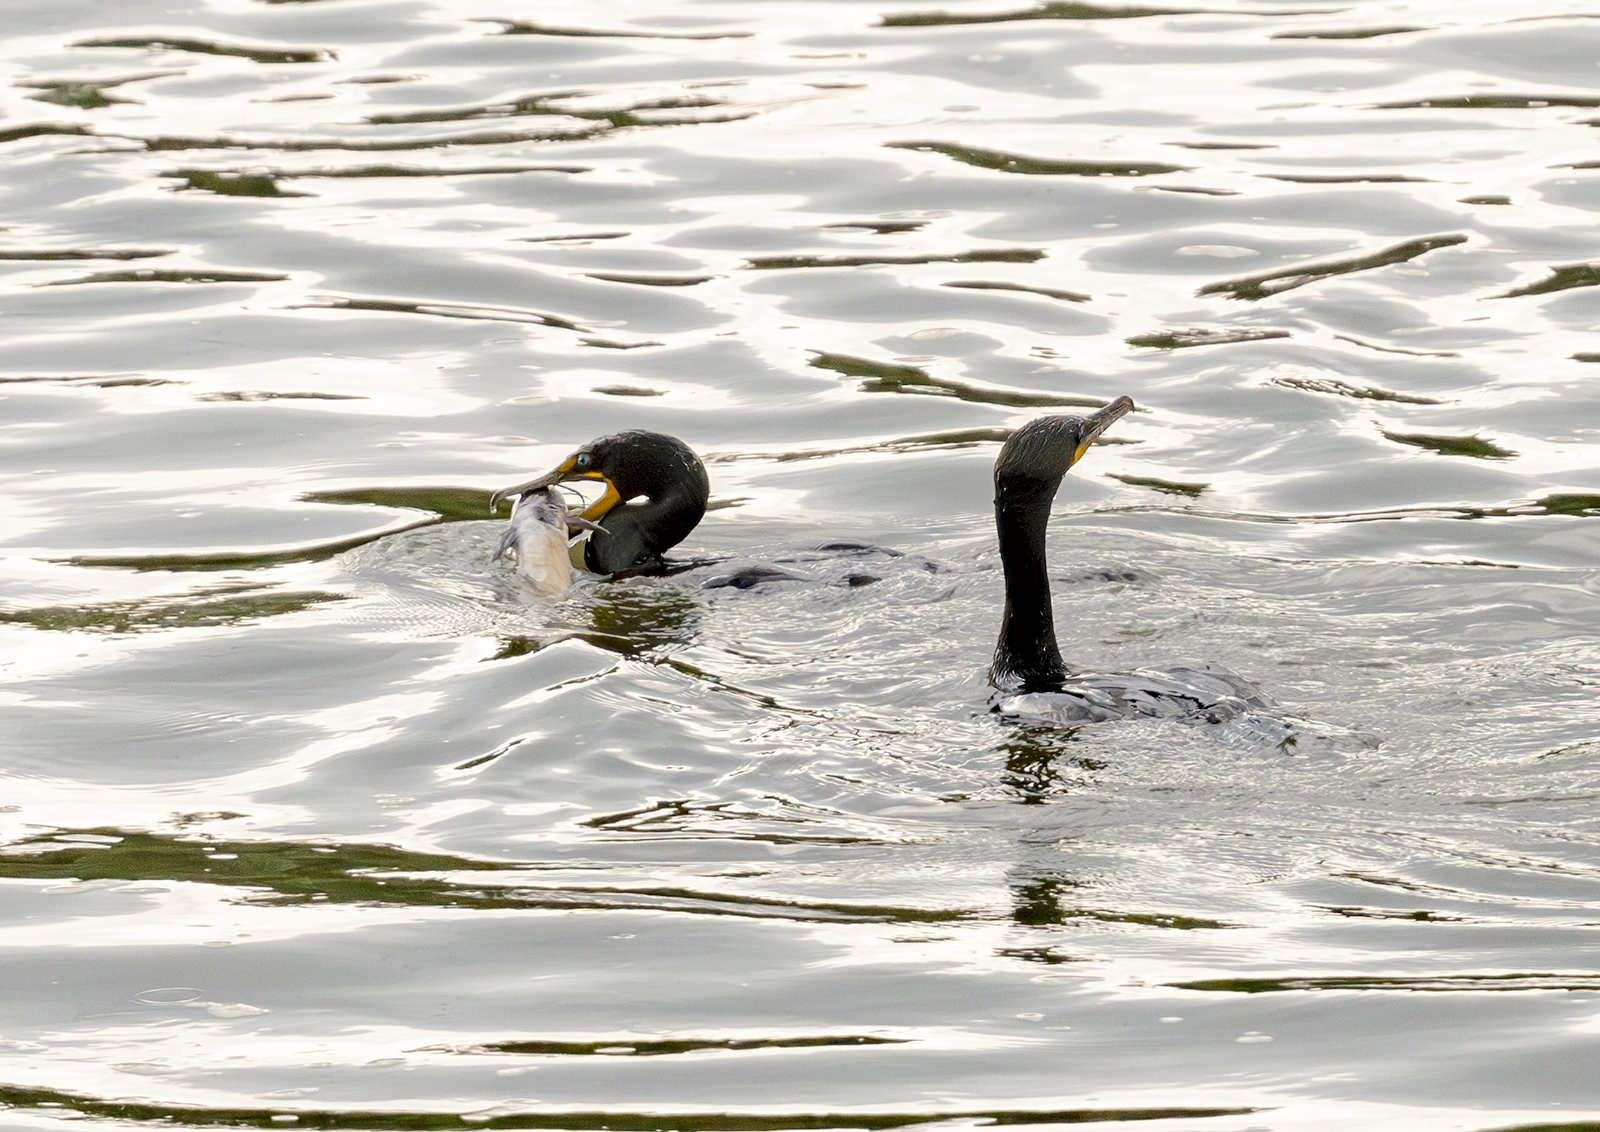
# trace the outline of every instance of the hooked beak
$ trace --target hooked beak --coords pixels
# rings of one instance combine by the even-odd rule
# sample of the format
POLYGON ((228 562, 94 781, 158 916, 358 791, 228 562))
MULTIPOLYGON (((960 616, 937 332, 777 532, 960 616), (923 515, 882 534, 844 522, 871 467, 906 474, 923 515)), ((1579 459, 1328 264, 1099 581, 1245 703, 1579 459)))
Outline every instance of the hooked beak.
POLYGON ((599 499, 582 513, 582 519, 595 522, 622 500, 614 484, 602 473, 596 470, 579 470, 576 465, 577 453, 565 459, 555 470, 533 480, 495 492, 490 499, 491 514, 503 502, 529 492, 553 486, 560 483, 581 480, 602 481, 607 489, 599 499))
POLYGON ((1107 428, 1128 413, 1134 410, 1135 406, 1129 397, 1123 396, 1112 402, 1096 413, 1084 419, 1083 427, 1079 437, 1079 444, 1072 463, 1081 459, 1095 439, 1105 432, 1107 428))

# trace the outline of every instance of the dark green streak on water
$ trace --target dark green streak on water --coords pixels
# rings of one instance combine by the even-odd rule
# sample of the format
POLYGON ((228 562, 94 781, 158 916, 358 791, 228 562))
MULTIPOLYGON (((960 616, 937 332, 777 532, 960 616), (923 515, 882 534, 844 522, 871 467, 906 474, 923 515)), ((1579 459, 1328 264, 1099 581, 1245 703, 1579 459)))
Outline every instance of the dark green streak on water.
POLYGON ((888 255, 851 256, 847 255, 803 255, 763 257, 745 260, 747 268, 758 270, 828 267, 847 267, 885 265, 909 265, 935 263, 1001 262, 1020 263, 1037 262, 1047 254, 1039 249, 999 249, 973 251, 961 253, 898 256, 888 255))
POLYGON ((1385 920, 1403 920, 1416 922, 1447 923, 1467 922, 1464 917, 1444 915, 1427 910, 1406 911, 1370 908, 1355 906, 1329 906, 1323 905, 1323 909, 1334 914, 1350 918, 1385 920))
POLYGON ((68 249, 64 250, 0 250, 0 261, 10 260, 19 261, 100 260, 128 260, 158 257, 173 254, 171 249, 151 250, 129 249, 68 249))
POLYGON ((1161 144, 1195 150, 1217 150, 1221 151, 1238 150, 1257 150, 1280 147, 1275 144, 1241 143, 1207 142, 1167 142, 1161 144))
POLYGON ((869 230, 878 235, 898 234, 918 230, 926 226, 929 221, 920 220, 916 221, 873 221, 839 222, 820 225, 822 229, 854 229, 869 230))
POLYGON ((274 551, 244 552, 223 552, 196 554, 166 554, 131 556, 75 556, 61 561, 73 566, 130 569, 140 572, 159 570, 183 572, 252 569, 304 562, 323 561, 336 555, 401 531, 432 525, 440 521, 435 515, 414 522, 331 542, 274 551))
POLYGON ((609 232, 573 233, 542 236, 519 237, 513 239, 517 242, 544 243, 559 243, 615 239, 628 237, 631 233, 623 231, 613 231, 609 232))
POLYGON ((1138 347, 1151 347, 1164 350, 1291 337, 1289 330, 1275 329, 1211 330, 1194 328, 1133 336, 1125 339, 1125 343, 1138 347))
POLYGON ((1197 295, 1222 293, 1238 299, 1254 301, 1328 277, 1381 267, 1414 259, 1432 250, 1466 242, 1467 236, 1461 233, 1421 239, 1393 246, 1371 254, 1314 265, 1304 265, 1280 269, 1232 280, 1208 284, 1198 290, 1197 295))
POLYGON ((1437 399, 1397 393, 1376 387, 1356 386, 1336 379, 1326 378, 1311 378, 1287 376, 1273 379, 1267 383, 1308 392, 1325 393, 1359 399, 1369 399, 1414 404, 1441 404, 1446 402, 1437 399))
POLYGON ((555 116, 595 121, 603 124, 598 129, 620 129, 628 127, 696 124, 712 121, 731 121, 751 116, 747 113, 715 118, 691 117, 647 118, 640 115, 647 111, 698 109, 727 105, 721 100, 703 95, 665 97, 634 102, 620 108, 610 109, 575 107, 557 104, 569 99, 592 96, 590 91, 560 91, 482 106, 457 109, 368 116, 365 121, 375 125, 425 123, 525 116, 555 116))
POLYGON ((981 281, 949 281, 939 284, 945 287, 964 289, 985 290, 998 290, 1031 293, 1058 300, 1073 302, 1090 302, 1093 296, 1073 291, 1045 288, 1007 282, 981 281))
POLYGON ((415 314, 442 317, 527 323, 574 331, 582 330, 579 325, 559 316, 512 308, 483 307, 467 304, 434 303, 329 297, 314 302, 292 306, 288 309, 322 308, 415 314))
POLYGON ((1443 455, 1465 456, 1483 459, 1504 459, 1516 456, 1516 452, 1499 447, 1491 442, 1475 436, 1453 436, 1422 434, 1403 434, 1385 431, 1381 434, 1387 439, 1399 443, 1430 450, 1443 455))
POLYGON ((1052 966, 1076 962, 1083 962, 1088 960, 1079 957, 1064 955, 1048 947, 1032 947, 1030 948, 1001 948, 996 950, 995 954, 1002 957, 1015 959, 1025 962, 1037 963, 1052 966))
POLYGON ((367 400, 366 396, 308 391, 229 390, 204 393, 196 397, 198 401, 244 403, 278 400, 326 400, 330 401, 367 400))
POLYGON ((1163 913, 1130 913, 1093 909, 1074 908, 1062 910, 1056 923, 1068 924, 1076 920, 1086 919, 1104 923, 1121 923, 1175 930, 1219 930, 1235 928, 1240 925, 1205 918, 1163 913))
POLYGON ((275 1116, 295 1115, 290 1127, 329 1130, 389 1130, 411 1132, 464 1129, 543 1129, 585 1132, 807 1132, 832 1129, 880 1130, 945 1121, 972 1121, 1002 1125, 1069 1124, 1108 1121, 1164 1120, 1243 1115, 1263 1110, 1247 1107, 1209 1108, 964 1111, 938 1111, 860 1114, 820 1113, 765 1114, 717 1113, 539 1112, 466 1119, 456 1114, 292 1109, 284 1108, 232 1109, 171 1105, 135 1100, 106 1100, 55 1090, 0 1086, 0 1103, 20 1109, 69 1112, 118 1120, 157 1123, 164 1127, 286 1127, 275 1116))
POLYGON ((512 35, 540 35, 572 37, 669 39, 678 40, 709 40, 750 37, 753 33, 746 31, 689 33, 674 33, 639 31, 615 31, 579 28, 560 27, 517 21, 498 19, 483 19, 478 22, 500 23, 505 28, 501 34, 512 35))
POLYGON ((202 283, 266 282, 287 280, 289 275, 270 273, 193 270, 165 270, 138 269, 129 271, 101 272, 82 277, 54 281, 40 286, 56 286, 97 283, 129 283, 158 282, 191 284, 202 283))
POLYGON ((679 287, 692 286, 707 282, 718 277, 713 275, 688 276, 639 275, 620 273, 598 272, 585 272, 586 277, 604 281, 658 287, 679 287))
POLYGON ((1395 174, 1306 175, 1294 174, 1257 174, 1261 177, 1285 182, 1313 184, 1370 183, 1403 183, 1410 182, 1433 183, 1432 179, 1395 174))
POLYGON ((327 168, 296 171, 270 170, 235 171, 231 170, 180 169, 163 172, 162 177, 183 179, 186 183, 177 191, 198 190, 227 195, 270 197, 302 197, 314 194, 285 191, 279 188, 277 182, 286 179, 311 178, 390 178, 471 176, 539 172, 553 172, 574 174, 590 172, 591 168, 580 166, 486 166, 451 168, 434 168, 406 165, 370 165, 342 168, 327 168))
POLYGON ((729 463, 756 460, 771 460, 777 462, 795 462, 836 457, 842 455, 879 452, 898 453, 930 449, 970 447, 982 443, 1003 443, 1011 435, 1013 430, 1004 428, 975 428, 831 449, 811 449, 779 453, 774 455, 718 454, 706 458, 705 463, 729 463))
POLYGON ((0 384, 11 383, 54 383, 87 385, 104 388, 128 386, 150 386, 172 384, 186 384, 167 379, 142 377, 134 375, 56 375, 54 376, 10 376, 0 377, 0 384))
POLYGON ((1569 975, 1535 974, 1461 975, 1401 977, 1364 976, 1345 976, 1256 979, 1222 979, 1163 984, 1179 989, 1253 994, 1284 991, 1344 990, 1462 991, 1592 991, 1600 988, 1600 976, 1584 974, 1569 975))
POLYGON ((1600 107, 1600 98, 1556 95, 1498 95, 1475 95, 1388 102, 1373 104, 1374 109, 1407 109, 1430 108, 1455 109, 1521 109, 1551 107, 1600 107))
POLYGON ((335 56, 331 51, 320 49, 284 50, 247 47, 191 38, 133 37, 129 38, 103 38, 79 41, 71 47, 136 48, 175 50, 213 55, 245 58, 260 63, 312 63, 332 60, 335 56))
POLYGON ((94 131, 87 125, 63 123, 33 123, 27 125, 0 130, 0 143, 40 136, 56 135, 73 136, 93 135, 94 131))
POLYGON ((1164 185, 1151 185, 1147 187, 1153 191, 1159 191, 1212 196, 1226 196, 1241 195, 1240 191, 1196 186, 1164 185))
POLYGON ((1470 520, 1490 518, 1557 516, 1585 517, 1600 516, 1600 495, 1565 493, 1548 495, 1532 501, 1501 506, 1417 507, 1368 512, 1290 516, 1240 513, 1218 513, 1217 517, 1256 522, 1289 523, 1299 522, 1324 523, 1384 521, 1416 517, 1431 517, 1470 520))
POLYGON ((1035 8, 991 13, 953 14, 942 11, 907 13, 882 17, 879 27, 938 26, 997 23, 1030 20, 1086 20, 1143 18, 1152 16, 1194 14, 1206 10, 1189 8, 1166 8, 1131 6, 1116 7, 1074 2, 1045 3, 1035 8))
POLYGON ((884 147, 938 153, 970 165, 1009 173, 1043 175, 1108 176, 1145 176, 1190 170, 1194 167, 1152 162, 1107 162, 1037 158, 979 147, 935 141, 884 142, 884 147))
POLYGON ((344 168, 329 168, 277 173, 279 177, 342 178, 432 177, 469 176, 539 172, 551 172, 569 174, 591 173, 593 167, 570 165, 495 166, 483 166, 452 168, 435 168, 407 165, 370 165, 344 168))
POLYGON ((868 378, 861 388, 863 392, 908 393, 953 396, 964 401, 1023 407, 1065 406, 1103 408, 1106 402, 1094 399, 1010 390, 987 389, 947 379, 936 378, 919 367, 879 362, 847 355, 822 352, 811 359, 808 365, 837 372, 846 376, 868 378))
MULTIPOLYGON (((1377 345, 1348 335, 1334 334, 1335 339, 1352 343, 1376 351, 1414 356, 1433 357, 1460 357, 1458 353, 1451 351, 1426 350, 1377 345)), ((1427 401, 1426 403, 1441 403, 1436 401, 1427 401)))
POLYGON ((1580 287, 1593 286, 1600 283, 1600 264, 1583 263, 1558 267, 1544 280, 1511 290, 1494 297, 1503 298, 1542 294, 1580 287))
POLYGON ((261 592, 257 587, 240 585, 196 593, 187 600, 150 599, 79 606, 57 606, 0 612, 0 623, 25 624, 41 630, 102 632, 122 635, 157 630, 231 625, 304 610, 325 603, 345 600, 349 595, 316 591, 300 592, 261 592))
POLYGON ((106 96, 103 91, 129 83, 180 74, 185 72, 163 71, 111 79, 23 80, 13 84, 19 87, 41 89, 46 93, 27 96, 32 100, 85 109, 97 109, 120 103, 132 103, 136 100, 106 96))
POLYGON ((1103 473, 1107 478, 1111 478, 1132 486, 1146 487, 1169 494, 1176 494, 1191 497, 1198 497, 1209 487, 1210 483, 1167 481, 1159 478, 1109 473, 1103 473))
POLYGON ((50 82, 33 81, 14 84, 25 87, 44 88, 44 93, 27 96, 31 100, 95 110, 117 104, 128 104, 137 102, 137 100, 106 96, 103 91, 115 83, 100 84, 85 82, 54 81, 50 82))
MULTIPOLYGON (((1035 927, 1063 926, 1081 920, 1110 923, 1122 923, 1176 930, 1220 930, 1238 926, 1224 922, 1176 914, 1120 912, 1069 906, 1079 883, 1055 876, 1036 876, 1012 885, 1013 912, 1010 917, 1016 922, 1035 927)), ((1012 758, 1008 763, 1014 773, 1019 769, 1012 758)))
POLYGON ((230 196, 269 197, 306 197, 314 194, 281 190, 276 183, 282 174, 266 173, 245 173, 223 170, 180 169, 161 173, 161 177, 182 178, 186 182, 175 191, 195 190, 230 196))
POLYGON ((1382 36, 1427 31, 1433 29, 1419 26, 1394 25, 1371 27, 1333 30, 1277 33, 1270 38, 1277 39, 1339 40, 1372 38, 1382 36))
POLYGON ((494 519, 495 515, 489 504, 490 492, 478 489, 446 486, 422 486, 418 487, 381 487, 305 493, 299 498, 306 502, 346 505, 369 505, 431 512, 445 522, 494 519))
MULTIPOLYGON (((388 152, 422 150, 458 145, 499 145, 532 142, 582 141, 605 132, 607 127, 597 126, 588 129, 559 131, 497 131, 441 137, 383 141, 359 141, 344 139, 242 139, 229 136, 205 137, 105 135, 140 142, 150 152, 223 149, 230 150, 269 150, 287 152, 304 152, 324 150, 343 150, 355 152, 388 152)), ((92 132, 86 129, 75 131, 45 131, 87 133, 92 132)), ((0 134, 0 141, 9 140, 0 134)))
POLYGON ((0 876, 21 879, 107 879, 203 883, 249 890, 242 897, 253 903, 274 904, 324 902, 487 909, 645 911, 807 921, 878 922, 949 922, 973 920, 975 913, 962 909, 929 909, 860 904, 806 903, 679 888, 539 887, 506 879, 482 879, 471 884, 440 874, 464 872, 527 873, 541 866, 417 853, 382 845, 200 840, 171 835, 96 829, 71 832, 122 837, 116 844, 88 846, 52 841, 45 835, 14 842, 0 859, 0 876), (235 855, 218 860, 214 853, 235 855))
MULTIPOLYGON (((585 826, 603 831, 642 835, 649 837, 699 837, 716 824, 718 838, 779 844, 881 845, 885 842, 863 837, 809 833, 806 828, 813 820, 812 814, 753 809, 736 803, 678 799, 658 801, 637 809, 595 817, 584 822, 585 826), (749 827, 757 821, 774 825, 776 829, 754 830, 749 827), (742 831, 728 832, 725 826, 731 822, 740 824, 742 831)), ((669 659, 668 666, 694 679, 751 700, 768 709, 792 711, 771 697, 755 693, 720 679, 690 664, 669 659)), ((603 640, 592 640, 599 647, 618 651, 603 640)), ((606 637, 615 638, 616 619, 606 637)), ((624 613, 630 619, 638 614, 636 609, 624 613)), ((821 811, 819 817, 835 816, 821 811)))
POLYGON ((780 462, 785 462, 861 452, 880 452, 899 453, 931 449, 962 448, 984 443, 1003 443, 1014 430, 1002 428, 976 428, 900 439, 823 452, 798 452, 782 454, 775 458, 780 462))
MULTIPOLYGON (((12 843, 0 858, 0 876, 22 879, 95 879, 162 880, 257 886, 281 896, 298 897, 325 892, 342 902, 366 898, 374 882, 362 872, 431 872, 518 869, 520 865, 406 851, 382 845, 231 841, 98 828, 39 835, 12 843), (122 840, 105 846, 72 845, 51 839, 84 834, 118 837, 122 840), (215 851, 238 855, 235 860, 211 860, 215 851)), ((403 903, 396 894, 377 893, 389 903, 403 903)))
POLYGON ((704 1051, 734 1051, 775 1048, 802 1048, 907 1044, 911 1040, 851 1035, 842 1036, 759 1039, 642 1041, 629 1039, 606 1042, 579 1043, 548 1041, 513 1041, 481 1043, 471 1047, 423 1047, 451 1053, 494 1053, 569 1056, 662 1056, 704 1051))
POLYGON ((331 542, 278 551, 134 556, 79 556, 65 560, 77 566, 133 569, 137 571, 206 571, 262 568, 292 563, 320 561, 396 533, 445 522, 494 518, 488 506, 490 492, 472 488, 423 486, 419 487, 385 487, 309 493, 300 497, 305 502, 351 505, 371 505, 426 512, 425 516, 411 522, 331 542))

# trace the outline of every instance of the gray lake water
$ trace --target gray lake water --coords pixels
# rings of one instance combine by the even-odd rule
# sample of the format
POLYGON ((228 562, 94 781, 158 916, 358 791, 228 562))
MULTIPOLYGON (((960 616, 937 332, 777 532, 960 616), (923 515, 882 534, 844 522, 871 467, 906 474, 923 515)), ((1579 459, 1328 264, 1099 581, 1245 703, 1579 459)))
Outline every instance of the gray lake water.
POLYGON ((703 1132, 1134 1122, 1155 1132, 1592 1129, 1600 1118, 1600 465, 1600 19, 1581 3, 1201 1, 1204 10, 1008 0, 126 0, 5 0, 0 125, 0 422, 5 478, 0 619, 0 1127, 523 1128, 703 1132), (1240 748, 1155 720, 1050 731, 989 715, 985 671, 1001 606, 989 471, 1007 429, 1123 394, 1139 403, 1065 482, 1049 537, 1058 624, 1069 661, 1114 670, 1189 658, 1230 665, 1329 736, 1288 750, 1240 748), (680 551, 788 563, 812 581, 704 590, 694 576, 585 582, 561 601, 521 600, 486 563, 499 537, 488 493, 549 469, 585 440, 630 427, 679 435, 708 461, 714 508, 680 551), (900 549, 843 560, 805 549, 843 538, 900 549))

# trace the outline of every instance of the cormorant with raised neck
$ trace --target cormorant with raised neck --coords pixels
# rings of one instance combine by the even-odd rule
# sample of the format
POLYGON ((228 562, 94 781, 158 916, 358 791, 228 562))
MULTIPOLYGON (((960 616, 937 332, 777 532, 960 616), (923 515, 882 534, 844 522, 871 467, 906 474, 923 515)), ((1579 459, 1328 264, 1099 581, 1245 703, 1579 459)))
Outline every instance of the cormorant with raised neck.
POLYGON ((1066 473, 1108 427, 1135 408, 1130 398, 1120 397, 1089 417, 1055 416, 1036 419, 1015 432, 1003 445, 994 468, 996 525, 1005 586, 1005 606, 990 675, 995 712, 1022 720, 1067 725, 1127 718, 1163 718, 1191 724, 1239 721, 1251 740, 1281 743, 1288 732, 1282 721, 1254 716, 1255 711, 1271 711, 1277 706, 1265 693, 1223 666, 1192 662, 1165 668, 1142 668, 1123 673, 1078 672, 1064 664, 1057 643, 1046 563, 1045 537, 1053 500, 1066 473))

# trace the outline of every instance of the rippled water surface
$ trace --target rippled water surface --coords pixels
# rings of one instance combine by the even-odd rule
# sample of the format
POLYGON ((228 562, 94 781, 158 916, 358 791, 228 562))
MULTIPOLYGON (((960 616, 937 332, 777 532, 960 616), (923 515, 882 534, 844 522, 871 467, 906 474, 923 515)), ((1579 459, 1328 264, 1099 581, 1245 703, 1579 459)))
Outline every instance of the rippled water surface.
POLYGON ((7 708, 0 808, 0 1124, 731 1131, 1144 1121, 1153 1132, 1591 1128, 1598 1118, 1600 539, 1600 13, 1573 0, 1026 5, 1028 0, 301 0, 7 0, 0 112, 0 423, 5 475, 0 654, 7 708), (1155 720, 1049 731, 990 716, 984 674, 1001 603, 988 480, 1000 439, 1032 416, 1129 395, 1139 404, 1065 482, 1048 543, 1064 653, 1107 670, 1195 658, 1242 671, 1318 734, 1292 750, 1255 749, 1155 720), (781 564, 806 580, 703 589, 703 574, 584 583, 561 601, 525 599, 485 565, 500 536, 488 493, 548 469, 585 440, 630 427, 682 436, 709 464, 714 508, 680 551, 781 564), (905 552, 814 553, 841 539, 905 552))

